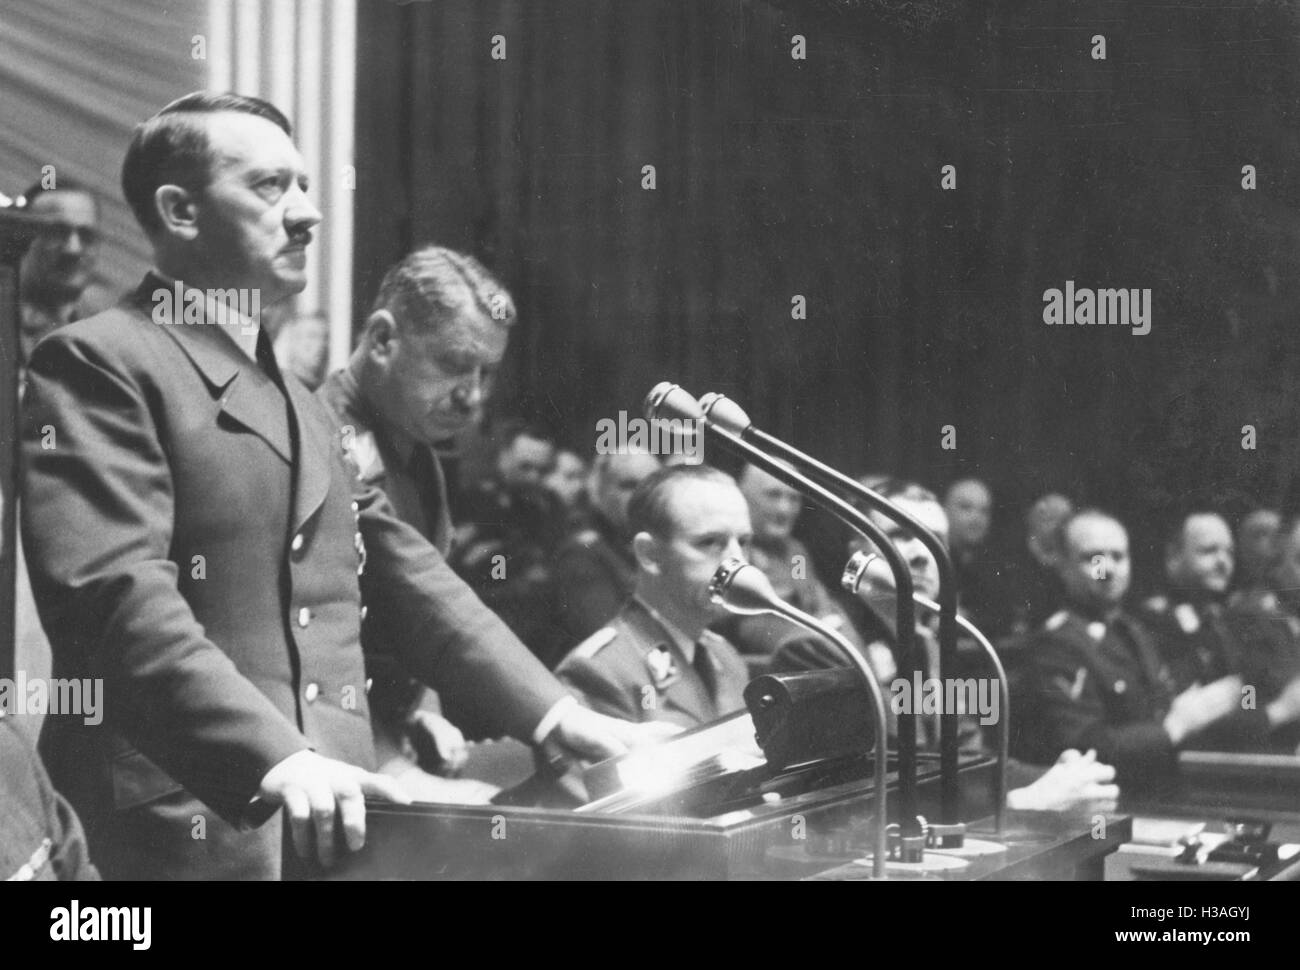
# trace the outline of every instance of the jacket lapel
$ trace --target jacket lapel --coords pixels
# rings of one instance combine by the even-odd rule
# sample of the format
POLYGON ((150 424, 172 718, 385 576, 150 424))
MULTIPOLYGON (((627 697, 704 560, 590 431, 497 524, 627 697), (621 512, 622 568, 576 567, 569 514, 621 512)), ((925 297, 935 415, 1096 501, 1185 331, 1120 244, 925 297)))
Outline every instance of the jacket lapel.
POLYGON ((137 292, 136 298, 143 311, 173 339, 203 377, 213 395, 219 398, 220 412, 239 425, 261 438, 287 463, 292 463, 292 451, 283 399, 275 385, 217 324, 187 324, 183 322, 183 310, 171 301, 160 307, 152 295, 158 288, 173 293, 171 285, 150 273, 137 292))
MULTIPOLYGON (((663 705, 673 707, 702 723, 712 720, 711 713, 712 702, 706 695, 701 681, 673 642, 668 633, 643 605, 634 599, 627 620, 636 628, 636 641, 641 645, 643 660, 649 669, 648 655, 661 646, 667 647, 678 670, 678 676, 661 691, 663 705)), ((651 668, 652 682, 654 676, 651 668)))
POLYGON ((331 483, 331 448, 343 448, 342 436, 334 432, 332 422, 305 421, 303 416, 320 406, 307 389, 290 375, 285 380, 298 429, 299 447, 299 462, 295 485, 294 518, 292 531, 296 534, 324 503, 331 483))

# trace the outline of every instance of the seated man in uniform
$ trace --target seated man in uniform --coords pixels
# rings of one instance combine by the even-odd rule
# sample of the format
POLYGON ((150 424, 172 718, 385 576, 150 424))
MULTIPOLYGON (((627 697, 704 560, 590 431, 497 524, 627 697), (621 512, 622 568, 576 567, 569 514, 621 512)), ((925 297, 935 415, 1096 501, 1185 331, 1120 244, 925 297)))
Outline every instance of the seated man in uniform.
POLYGON ((1253 509, 1242 518, 1238 526, 1236 541, 1236 558, 1235 590, 1231 598, 1232 604, 1268 592, 1271 584, 1271 574, 1277 558, 1279 533, 1282 524, 1280 513, 1273 509, 1260 507, 1253 509))
POLYGON ((1166 789, 1176 776, 1175 750, 1188 745, 1204 730, 1242 709, 1242 678, 1230 675, 1176 693, 1148 632, 1122 609, 1130 578, 1128 535, 1121 522, 1099 510, 1083 510, 1066 519, 1061 526, 1060 576, 1065 590, 1064 608, 1049 618, 1030 644, 1029 670, 1022 697, 1012 701, 1018 712, 1013 728, 1013 750, 1026 760, 1048 763, 1068 748, 1095 749, 1100 759, 1115 766, 1121 789, 1125 792, 1166 789))
POLYGON ((553 468, 543 481, 543 485, 557 501, 562 513, 566 530, 577 528, 584 524, 590 512, 588 489, 589 471, 585 461, 572 449, 564 447, 557 449, 553 468))
POLYGON ((0 873, 0 881, 97 880, 100 876, 90 860, 83 830, 75 811, 54 789, 35 750, 13 717, 7 717, 0 707, 0 873))
POLYGON ((610 623, 573 649, 557 668, 556 674, 592 710, 633 721, 664 721, 691 728, 744 708, 743 690, 748 678, 743 660, 726 640, 705 628, 727 611, 710 600, 708 585, 718 566, 727 558, 744 556, 752 537, 748 509, 733 479, 716 469, 700 465, 678 465, 656 471, 638 487, 627 507, 637 565, 633 596, 610 623))
POLYGON ((1203 733, 1195 742, 1195 747, 1219 750, 1265 751, 1274 728, 1300 719, 1300 708, 1293 704, 1269 705, 1275 691, 1261 685, 1268 656, 1241 635, 1250 625, 1237 623, 1227 614, 1225 601, 1233 573, 1234 545, 1228 523, 1216 513, 1201 511, 1184 516, 1166 547, 1167 592, 1147 599, 1137 614, 1156 636, 1156 645, 1169 671, 1175 691, 1235 674, 1242 676, 1244 684, 1266 693, 1203 733))
POLYGON ((996 555, 990 544, 993 497, 987 485, 978 478, 966 477, 954 481, 945 492, 943 507, 950 526, 950 547, 963 613, 992 640, 1010 633, 1012 625, 1012 600, 1009 585, 1010 564, 996 555))
POLYGON ((1264 574, 1269 587, 1238 591, 1227 613, 1227 623, 1246 647, 1247 683, 1257 688, 1256 704, 1268 713, 1271 729, 1267 749, 1280 753, 1294 753, 1300 743, 1300 518, 1293 516, 1281 523, 1275 540, 1273 560, 1264 574))
MULTIPOLYGON (((859 587, 855 618, 869 641, 864 654, 887 693, 898 672, 895 657, 897 647, 895 593, 892 575, 882 561, 869 568, 870 582, 859 587)), ((906 564, 915 591, 935 601, 939 595, 939 565, 930 551, 912 531, 878 512, 870 510, 869 517, 884 532, 906 564)), ((917 482, 891 479, 879 484, 875 490, 911 515, 946 544, 949 536, 949 521, 935 494, 917 482)), ((796 645, 782 648, 772 662, 775 670, 796 670, 845 664, 838 652, 814 654, 796 645)), ((918 608, 915 614, 915 632, 924 653, 927 676, 937 676, 939 655, 937 614, 918 608)), ((959 640, 959 661, 964 668, 974 666, 974 671, 959 670, 958 677, 986 675, 986 663, 973 644, 959 640)), ((937 748, 939 741, 939 722, 937 716, 927 716, 918 725, 918 741, 922 748, 937 748)), ((973 751, 982 745, 978 721, 972 715, 961 718, 962 747, 973 751)), ((858 535, 849 542, 850 551, 875 549, 858 535)))
MULTIPOLYGON (((762 570, 780 598, 843 634, 856 648, 864 649, 862 638, 841 607, 819 580, 807 549, 792 533, 803 507, 803 497, 798 491, 756 467, 747 465, 741 472, 739 485, 748 504, 754 528, 754 542, 749 554, 752 564, 762 570)), ((776 656, 788 652, 831 656, 837 666, 839 654, 828 642, 780 617, 762 615, 741 617, 734 621, 734 637, 753 673, 765 672, 776 656)))
POLYGON ((549 558, 564 520, 558 501, 542 484, 555 462, 555 445, 544 431, 517 421, 508 423, 497 450, 493 475, 473 484, 466 492, 459 512, 450 563, 482 599, 540 659, 545 655, 550 638, 548 616, 550 579, 549 558))
POLYGON ((576 643, 585 639, 607 622, 631 595, 636 575, 636 562, 632 552, 628 518, 628 503, 637 486, 660 467, 659 459, 647 451, 631 449, 596 456, 590 480, 591 511, 589 526, 574 533, 561 544, 552 563, 553 628, 558 650, 542 659, 553 665, 576 643))
POLYGON ((1025 513, 1025 549, 1017 570, 1018 595, 1014 604, 1010 633, 1017 637, 1035 631, 1058 606, 1061 596, 1059 562, 1061 551, 1058 546, 1060 524, 1076 510, 1069 497, 1051 491, 1035 501, 1025 513))

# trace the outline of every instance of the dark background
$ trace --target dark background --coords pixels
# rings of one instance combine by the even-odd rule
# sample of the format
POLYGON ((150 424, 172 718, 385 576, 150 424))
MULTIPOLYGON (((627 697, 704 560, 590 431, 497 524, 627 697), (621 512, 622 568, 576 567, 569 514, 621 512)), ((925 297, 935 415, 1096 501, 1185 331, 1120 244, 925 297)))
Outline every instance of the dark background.
POLYGON ((598 418, 638 411, 645 392, 660 379, 735 396, 762 426, 853 474, 868 470, 908 475, 939 489, 958 474, 978 473, 994 485, 1001 524, 1012 529, 1024 506, 1047 487, 1114 509, 1133 527, 1140 557, 1173 513, 1203 501, 1236 514, 1255 502, 1291 502, 1300 290, 1300 22, 1291 3, 878 3, 720 0, 540 3, 523 0, 362 5, 358 78, 357 320, 386 267, 414 245, 431 240, 478 253, 509 285, 521 310, 496 410, 536 418, 584 453, 591 452, 598 418), (1042 322, 1042 292, 1073 278, 1079 286, 1153 289, 1153 329, 1049 327, 1042 322), (940 167, 957 166, 957 191, 940 191, 940 167), (808 319, 791 320, 791 295, 807 296, 808 319), (490 59, 491 35, 506 35, 507 60, 490 59), (657 191, 641 189, 641 165, 657 166, 657 191), (791 60, 792 34, 807 37, 807 60, 791 60), (1258 190, 1242 190, 1242 165, 1257 166, 1258 190), (1107 60, 1091 59, 1092 35, 1106 36, 1107 60), (956 426, 956 451, 940 448, 942 426, 956 426), (1245 424, 1257 428, 1257 450, 1241 448, 1245 424))

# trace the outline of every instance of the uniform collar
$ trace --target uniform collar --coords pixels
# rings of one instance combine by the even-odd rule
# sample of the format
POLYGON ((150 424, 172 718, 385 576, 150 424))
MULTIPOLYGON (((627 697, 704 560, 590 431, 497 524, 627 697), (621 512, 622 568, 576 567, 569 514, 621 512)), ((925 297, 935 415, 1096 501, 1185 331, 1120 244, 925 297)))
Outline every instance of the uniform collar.
POLYGON ((639 596, 633 595, 632 602, 638 606, 657 624, 668 645, 674 646, 684 658, 688 664, 694 664, 695 658, 695 642, 686 636, 680 629, 647 603, 639 596))
POLYGON ((418 443, 403 430, 385 419, 366 397, 350 367, 343 367, 334 377, 337 391, 347 411, 356 415, 365 426, 385 442, 401 469, 407 470, 418 443))

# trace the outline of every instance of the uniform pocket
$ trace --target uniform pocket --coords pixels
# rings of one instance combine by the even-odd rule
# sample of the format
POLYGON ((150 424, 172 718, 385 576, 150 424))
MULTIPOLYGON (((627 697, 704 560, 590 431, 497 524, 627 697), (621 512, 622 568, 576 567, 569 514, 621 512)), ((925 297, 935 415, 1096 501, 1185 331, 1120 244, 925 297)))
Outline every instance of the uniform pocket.
POLYGON ((114 805, 119 811, 145 804, 182 789, 180 784, 138 751, 131 750, 115 757, 110 767, 114 805))

